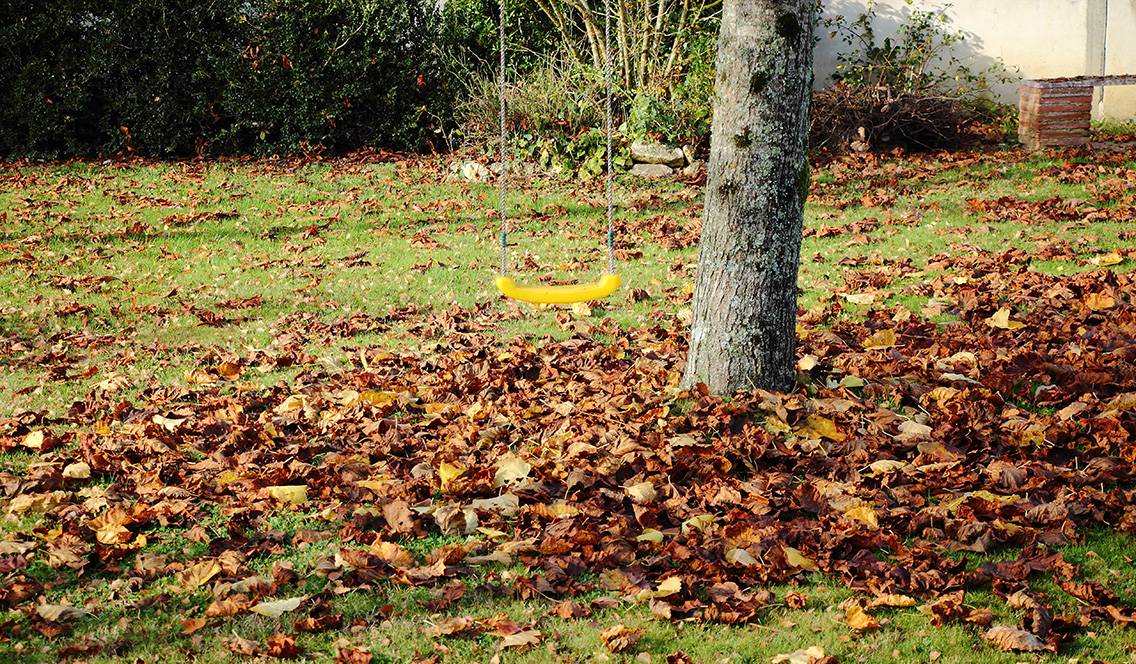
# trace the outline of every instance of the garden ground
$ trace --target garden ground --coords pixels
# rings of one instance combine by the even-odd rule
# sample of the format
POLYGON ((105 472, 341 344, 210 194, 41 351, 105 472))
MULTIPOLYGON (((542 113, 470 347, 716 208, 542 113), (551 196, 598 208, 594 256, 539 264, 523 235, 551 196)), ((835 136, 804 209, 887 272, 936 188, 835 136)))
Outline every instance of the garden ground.
MULTIPOLYGON (((612 300, 561 309, 507 303, 492 288, 497 238, 494 186, 454 180, 442 161, 363 153, 332 160, 15 164, 0 173, 0 484, 1 660, 223 661, 242 655, 377 660, 632 661, 760 661, 815 646, 841 661, 1069 661, 1133 661, 1136 456, 1136 309, 1131 272, 1136 263, 1136 144, 1092 151, 1030 155, 1012 150, 841 159, 815 171, 802 253, 799 391, 791 395, 748 394, 724 401, 679 389, 701 211, 701 183, 621 180, 618 251, 625 286, 612 300)), ((593 276, 602 264, 602 183, 539 178, 519 183, 513 197, 512 264, 531 281, 593 276)))

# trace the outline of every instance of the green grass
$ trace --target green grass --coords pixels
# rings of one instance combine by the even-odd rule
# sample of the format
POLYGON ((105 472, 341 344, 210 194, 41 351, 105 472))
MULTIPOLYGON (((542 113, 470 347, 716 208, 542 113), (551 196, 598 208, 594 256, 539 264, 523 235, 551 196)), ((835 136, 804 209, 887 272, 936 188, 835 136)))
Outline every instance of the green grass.
MULTIPOLYGON (((500 338, 567 337, 571 321, 608 317, 626 326, 648 325, 688 308, 697 248, 667 249, 649 232, 661 217, 686 225, 700 216, 700 190, 677 183, 619 182, 620 225, 636 229, 621 236, 623 292, 588 311, 535 308, 500 301, 491 283, 498 260, 494 186, 447 180, 439 163, 371 164, 352 161, 306 164, 241 160, 204 163, 21 166, 0 172, 0 260, 7 261, 0 278, 0 418, 31 410, 57 418, 97 385, 132 400, 148 388, 185 384, 193 369, 216 367, 229 353, 294 346, 313 363, 347 364, 358 360, 358 348, 429 345, 431 331, 415 328, 414 317, 384 318, 406 306, 432 312, 485 306, 500 338), (376 328, 342 335, 323 328, 360 313, 376 328), (651 297, 632 303, 629 288, 643 288, 651 297), (202 324, 211 313, 229 319, 218 326, 202 324)), ((932 256, 1016 248, 1032 253, 1054 239, 1072 243, 1073 256, 1035 262, 1034 268, 1057 274, 1095 269, 1089 257, 1133 245, 1120 237, 1131 221, 1105 218, 1090 222, 982 220, 966 200, 1078 198, 1106 210, 1118 204, 1090 183, 1070 184, 1051 173, 1066 157, 993 154, 962 165, 903 158, 848 172, 835 166, 818 170, 805 224, 810 229, 845 227, 860 221, 912 219, 913 223, 805 238, 801 273, 802 307, 809 310, 839 295, 855 272, 880 276, 874 306, 902 306, 917 313, 928 301, 916 288, 938 276, 932 256)), ((626 605, 571 622, 547 616, 545 600, 508 601, 474 588, 481 580, 507 584, 514 569, 479 570, 468 594, 445 615, 508 616, 543 633, 542 646, 504 654, 507 661, 540 662, 578 660, 632 661, 640 651, 657 661, 680 649, 699 662, 765 662, 777 654, 817 645, 846 662, 926 662, 938 651, 940 662, 1064 662, 1071 658, 1131 661, 1131 633, 1100 624, 1081 634, 1057 656, 1014 656, 981 645, 972 626, 932 627, 920 609, 882 610, 883 628, 860 636, 848 629, 837 606, 851 591, 821 578, 799 589, 810 597, 804 610, 775 606, 757 626, 733 627, 655 621, 644 606, 626 605), (607 654, 598 634, 618 623, 647 630, 641 642, 625 656, 607 654)), ((79 584, 36 561, 27 573, 48 583, 49 601, 94 602, 98 610, 76 624, 71 642, 100 644, 85 661, 231 661, 223 641, 235 634, 261 643, 276 631, 290 632, 295 615, 274 619, 244 615, 189 635, 180 635, 182 619, 199 613, 208 600, 205 589, 183 597, 162 580, 136 590, 107 581, 79 584)), ((536 179, 519 183, 510 200, 513 217, 511 260, 526 280, 591 278, 603 268, 601 184, 536 179)), ((497 653, 497 638, 432 639, 427 629, 440 619, 422 606, 428 591, 381 584, 330 599, 349 627, 343 631, 297 635, 298 644, 316 660, 327 660, 340 642, 371 650, 379 661, 401 662, 435 655, 445 661, 487 661, 497 653)), ((1063 553, 1131 603, 1136 601, 1136 539, 1099 531, 1063 553)), ((279 597, 320 592, 324 584, 309 572, 341 543, 337 539, 283 548, 249 561, 250 571, 266 574, 278 560, 292 561, 302 581, 279 597)), ((54 661, 59 641, 27 634, 0 644, 1 661, 54 661)), ((151 530, 146 552, 186 561, 204 554, 204 545, 183 540, 181 528, 151 530)), ((291 381, 304 368, 246 367, 233 386, 291 381)), ((319 515, 283 511, 267 519, 265 530, 323 529, 319 515)), ((0 473, 23 474, 36 455, 17 450, 0 454, 0 473)), ((435 536, 403 543, 416 557, 460 540, 435 536)), ((989 593, 975 593, 968 598, 1012 623, 1017 617, 989 593)), ((30 532, 41 520, 33 515, 0 521, 3 533, 30 532)), ((227 520, 203 506, 198 523, 221 529, 227 520)), ((858 317, 869 307, 847 302, 844 315, 858 317)), ((0 621, 27 626, 23 616, 10 610, 0 621)), ((1099 181, 1114 177, 1110 169, 1136 167, 1129 162, 1105 167, 1099 181)), ((1114 269, 1133 269, 1131 258, 1114 269)))
MULTIPOLYGON (((65 378, 47 373, 29 359, 0 367, 0 389, 10 413, 33 408, 59 413, 95 385, 112 378, 128 396, 150 385, 177 382, 213 348, 234 352, 270 346, 299 315, 330 322, 361 313, 378 316, 405 306, 438 309, 489 302, 504 313, 498 325, 500 335, 563 336, 568 332, 544 311, 510 306, 497 301, 491 278, 498 261, 494 187, 446 180, 434 171, 387 164, 336 166, 323 163, 290 168, 240 161, 222 163, 104 167, 85 163, 18 170, 34 184, 0 190, 0 239, 23 256, 0 275, 0 329, 35 352, 64 352, 72 362, 65 378), (232 322, 218 326, 204 325, 194 311, 223 315, 232 322), (342 260, 363 251, 367 265, 342 260), (225 307, 241 300, 253 302, 245 310, 225 307)), ((807 208, 809 228, 843 226, 866 219, 919 219, 911 225, 882 226, 864 235, 845 234, 804 240, 801 276, 804 309, 826 301, 845 278, 840 259, 862 258, 866 272, 893 272, 893 261, 911 258, 914 270, 885 289, 880 301, 918 310, 927 298, 900 292, 934 275, 924 269, 927 257, 973 247, 984 250, 1037 247, 1043 239, 1070 235, 1066 222, 990 222, 977 228, 967 198, 1093 198, 1085 185, 1065 184, 1038 173, 1061 162, 1042 156, 1030 160, 945 169, 923 179, 897 177, 884 188, 873 178, 836 179, 824 171, 817 174, 818 201, 807 208), (907 191, 884 206, 863 206, 865 193, 907 191)), ((520 184, 513 195, 512 263, 536 265, 521 274, 590 279, 603 266, 600 197, 597 185, 538 180, 520 184)), ((682 309, 693 275, 696 249, 664 250, 642 230, 621 236, 621 244, 638 255, 620 264, 625 283, 652 295, 642 302, 617 301, 599 306, 593 313, 627 325, 647 324, 662 310, 682 309)), ((659 215, 687 223, 698 215, 698 191, 673 184, 647 186, 627 180, 620 188, 621 198, 635 209, 620 216, 624 225, 644 229, 659 215)), ((345 346, 407 344, 401 324, 356 339, 302 338, 308 352, 330 363, 343 359, 345 346)), ((1102 222, 1072 236, 1085 256, 1121 247, 1125 221, 1102 222)), ((1086 262, 1040 261, 1038 268, 1058 274, 1092 268, 1086 262)), ((251 372, 243 378, 264 384, 291 377, 292 372, 251 372)))

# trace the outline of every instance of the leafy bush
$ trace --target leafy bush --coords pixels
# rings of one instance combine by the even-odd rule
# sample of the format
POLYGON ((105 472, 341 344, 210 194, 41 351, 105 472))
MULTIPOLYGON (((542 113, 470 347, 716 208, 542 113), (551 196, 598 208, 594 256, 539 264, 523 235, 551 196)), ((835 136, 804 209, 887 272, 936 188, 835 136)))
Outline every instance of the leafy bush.
POLYGON ((434 55, 424 37, 436 32, 436 16, 428 0, 263 0, 256 13, 246 16, 244 33, 248 44, 237 62, 230 62, 231 94, 223 105, 231 122, 216 136, 229 150, 295 148, 307 142, 338 150, 364 145, 391 145, 401 147, 421 147, 431 123, 426 110, 433 104, 445 103, 447 82, 439 76, 434 55))
MULTIPOLYGON (((510 132, 553 132, 575 135, 590 128, 602 127, 604 122, 605 84, 602 72, 563 58, 549 57, 526 74, 514 77, 506 86, 507 124, 510 132)), ((468 97, 459 103, 457 117, 467 137, 481 143, 497 141, 499 122, 499 84, 495 71, 479 77, 468 97)))
POLYGON ((675 72, 675 80, 654 90, 641 89, 633 100, 629 113, 628 130, 631 137, 657 139, 668 143, 701 145, 708 142, 711 126, 715 74, 716 36, 706 33, 688 43, 684 69, 675 72))
MULTIPOLYGON (((532 161, 553 172, 574 172, 583 176, 602 172, 606 153, 604 106, 607 91, 603 73, 566 58, 547 57, 524 75, 514 75, 514 80, 506 86, 507 128, 514 156, 532 161)), ((499 139, 499 83, 493 74, 479 76, 471 92, 458 106, 457 119, 466 139, 496 156, 499 139)), ((619 159, 623 162, 623 136, 615 138, 619 159)), ((617 89, 613 94, 617 106, 622 105, 623 93, 617 89)))
POLYGON ((874 27, 877 19, 876 3, 870 1, 866 11, 850 21, 842 15, 824 20, 832 38, 841 40, 850 48, 839 54, 834 86, 814 94, 810 142, 813 150, 839 152, 853 146, 857 149, 899 147, 919 150, 952 146, 966 140, 968 128, 978 119, 989 119, 1003 110, 992 101, 988 90, 991 78, 1005 76, 997 64, 986 70, 974 71, 957 56, 954 48, 965 41, 965 35, 951 29, 946 13, 912 9, 893 37, 878 38, 874 27))
POLYGON ((129 150, 148 155, 290 151, 310 145, 339 150, 365 145, 411 148, 426 146, 433 133, 447 120, 453 91, 440 72, 440 54, 434 42, 440 33, 438 12, 434 0, 215 0, 206 4, 184 0, 9 0, 0 13, 0 154, 49 156, 86 155, 129 150))

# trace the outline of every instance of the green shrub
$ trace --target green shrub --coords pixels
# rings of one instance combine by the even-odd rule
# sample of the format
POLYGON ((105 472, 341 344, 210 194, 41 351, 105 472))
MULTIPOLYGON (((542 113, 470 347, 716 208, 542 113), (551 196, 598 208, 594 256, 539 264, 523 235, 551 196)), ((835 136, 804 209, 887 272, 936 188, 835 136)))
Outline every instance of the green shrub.
MULTIPOLYGON (((507 123, 510 132, 559 133, 573 135, 604 124, 605 87, 603 73, 566 59, 550 57, 522 75, 513 74, 506 87, 507 123)), ((480 76, 471 86, 471 93, 459 103, 457 118, 467 138, 482 144, 496 142, 499 131, 499 83, 495 71, 480 76)))
POLYGON ((631 104, 628 121, 628 132, 634 139, 649 138, 673 144, 703 145, 708 143, 711 127, 717 39, 713 34, 707 33, 689 41, 684 59, 687 65, 675 75, 677 79, 654 89, 639 90, 631 104))
POLYGON ((454 89, 441 73, 437 40, 441 34, 437 6, 433 0, 216 0, 206 3, 183 0, 8 0, 0 10, 0 153, 10 155, 62 156, 104 154, 126 149, 144 155, 166 156, 204 153, 278 152, 313 146, 342 150, 365 145, 410 148, 424 147, 448 117, 454 89))
MULTIPOLYGON (((602 173, 606 155, 605 120, 604 114, 606 89, 603 73, 567 58, 545 57, 523 74, 513 74, 506 88, 507 115, 506 122, 513 157, 529 160, 552 172, 569 172, 587 176, 602 173)), ((499 84, 494 72, 479 76, 468 95, 458 105, 457 118, 465 138, 470 144, 480 147, 495 158, 499 139, 499 84)), ((617 164, 626 162, 625 140, 617 134, 615 142, 617 164)), ((623 93, 615 89, 613 98, 617 109, 622 105, 623 93)))
POLYGON ((229 60, 231 88, 223 101, 222 121, 229 120, 216 134, 225 151, 294 149, 308 142, 338 151, 364 145, 388 145, 420 148, 429 127, 428 107, 445 102, 448 84, 439 74, 429 43, 422 38, 436 32, 436 15, 419 0, 263 0, 255 13, 243 22, 246 47, 237 60, 229 60))

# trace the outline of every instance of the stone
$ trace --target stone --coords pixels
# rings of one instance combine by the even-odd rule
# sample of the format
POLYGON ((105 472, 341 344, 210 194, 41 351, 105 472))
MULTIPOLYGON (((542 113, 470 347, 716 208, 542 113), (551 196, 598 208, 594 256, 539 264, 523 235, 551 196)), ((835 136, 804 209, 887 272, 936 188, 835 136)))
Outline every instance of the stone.
POLYGON ((683 176, 688 177, 695 177, 703 167, 703 161, 695 159, 690 162, 682 171, 683 176))
POLYGON ((694 146, 690 145, 685 145, 681 148, 684 155, 686 165, 692 164, 696 162, 696 155, 694 146))
POLYGON ((669 166, 663 164, 641 163, 636 163, 631 170, 631 174, 636 176, 656 178, 659 177, 668 177, 674 175, 674 170, 669 166))
POLYGON ((630 153, 633 162, 644 164, 659 164, 671 167, 682 167, 685 163, 685 156, 682 149, 662 144, 642 141, 636 141, 631 144, 630 153))

